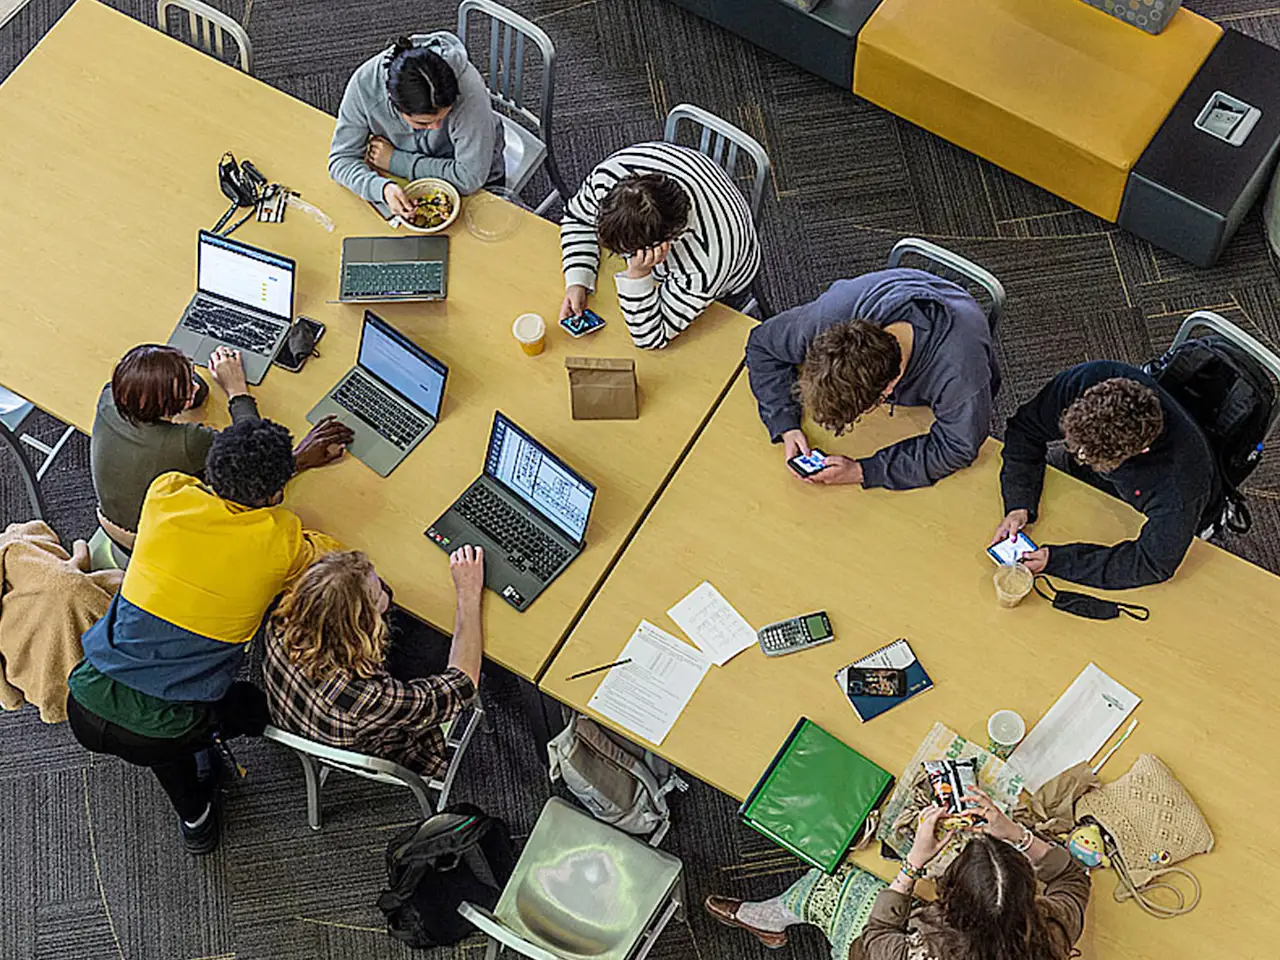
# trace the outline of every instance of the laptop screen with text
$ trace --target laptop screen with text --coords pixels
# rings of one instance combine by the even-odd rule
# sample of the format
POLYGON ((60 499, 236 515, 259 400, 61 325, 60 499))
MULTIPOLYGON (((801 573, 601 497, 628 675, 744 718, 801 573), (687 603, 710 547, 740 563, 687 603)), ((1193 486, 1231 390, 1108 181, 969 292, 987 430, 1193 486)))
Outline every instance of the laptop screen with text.
POLYGON ((200 235, 198 254, 198 288, 200 292, 212 294, 270 314, 287 322, 292 319, 295 267, 292 260, 202 230, 200 235))
POLYGON ((447 374, 447 366, 427 354, 388 324, 370 312, 366 312, 358 360, 359 365, 434 419, 439 418, 447 374))
POLYGON ((503 415, 496 411, 485 466, 485 473, 517 494, 575 541, 582 542, 596 491, 594 486, 580 477, 503 415))

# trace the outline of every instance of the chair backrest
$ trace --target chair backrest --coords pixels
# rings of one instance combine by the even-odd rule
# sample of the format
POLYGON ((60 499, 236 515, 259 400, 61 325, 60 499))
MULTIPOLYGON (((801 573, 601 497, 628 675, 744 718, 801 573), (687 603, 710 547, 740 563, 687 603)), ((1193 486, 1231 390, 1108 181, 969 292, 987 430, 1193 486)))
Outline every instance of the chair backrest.
POLYGON ((541 139, 549 144, 553 105, 555 49, 550 37, 532 21, 491 0, 462 0, 458 8, 457 35, 468 49, 468 56, 484 78, 494 105, 500 112, 531 126, 541 139), (541 62, 533 64, 540 74, 535 95, 527 90, 526 63, 534 58, 535 53, 541 62), (468 45, 468 36, 483 42, 483 28, 487 22, 488 31, 487 56, 480 56, 481 44, 468 45), (473 14, 476 19, 475 30, 470 29, 473 14))
MULTIPOLYGON (((1280 390, 1280 356, 1238 326, 1213 311, 1202 310, 1193 312, 1183 321, 1170 346, 1170 353, 1191 338, 1192 332, 1198 328, 1206 328, 1224 337, 1256 360, 1273 378, 1280 390)), ((1269 415, 1268 432, 1274 427, 1280 415, 1280 403, 1273 406, 1269 415)))
POLYGON ((888 262, 890 268, 901 266, 908 256, 915 256, 924 261, 923 269, 963 286, 971 292, 985 292, 987 301, 983 305, 992 334, 995 334, 1005 299, 1004 287, 995 276, 984 268, 962 256, 927 240, 911 237, 898 241, 891 250, 888 262))
POLYGON ((720 165, 735 182, 739 182, 738 162, 749 165, 746 175, 751 187, 743 190, 748 199, 753 222, 758 222, 765 186, 772 166, 766 150, 760 143, 744 131, 720 117, 692 104, 684 103, 673 107, 666 117, 663 138, 666 142, 679 144, 680 121, 686 121, 692 125, 697 141, 697 149, 720 165))
POLYGON ((452 723, 446 734, 446 747, 450 753, 448 767, 442 780, 429 780, 404 766, 393 761, 323 744, 270 725, 264 730, 263 738, 275 741, 296 751, 314 758, 323 765, 379 782, 407 787, 417 796, 424 797, 427 788, 439 792, 439 807, 445 806, 464 755, 483 716, 483 710, 477 696, 464 721, 452 723))
POLYGON ((233 57, 238 58, 239 69, 247 73, 252 73, 252 46, 246 31, 234 18, 198 0, 157 0, 157 22, 161 30, 200 48, 220 60, 227 62, 233 57), (187 36, 183 37, 180 26, 183 19, 180 15, 171 25, 169 14, 172 7, 186 12, 187 36), (233 51, 228 49, 225 36, 232 38, 237 49, 233 51))
POLYGON ((0 531, 10 523, 44 519, 45 509, 36 474, 36 469, 27 456, 18 438, 4 422, 0 420, 0 531))

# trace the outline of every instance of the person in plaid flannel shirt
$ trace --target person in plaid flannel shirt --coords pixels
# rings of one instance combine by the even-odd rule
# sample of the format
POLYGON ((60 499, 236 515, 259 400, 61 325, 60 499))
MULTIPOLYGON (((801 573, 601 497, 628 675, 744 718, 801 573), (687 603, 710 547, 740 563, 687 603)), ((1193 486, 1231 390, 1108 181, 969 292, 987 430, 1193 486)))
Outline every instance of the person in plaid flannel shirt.
POLYGON ((446 668, 441 673, 422 669, 420 651, 400 651, 393 646, 386 615, 391 603, 390 589, 379 579, 368 556, 358 551, 331 552, 314 563, 284 595, 271 620, 264 665, 264 677, 271 715, 277 726, 317 742, 391 760, 433 779, 442 777, 447 767, 443 728, 476 695, 483 649, 481 608, 484 586, 484 561, 482 548, 466 546, 450 554, 450 570, 457 597, 456 622, 446 668))

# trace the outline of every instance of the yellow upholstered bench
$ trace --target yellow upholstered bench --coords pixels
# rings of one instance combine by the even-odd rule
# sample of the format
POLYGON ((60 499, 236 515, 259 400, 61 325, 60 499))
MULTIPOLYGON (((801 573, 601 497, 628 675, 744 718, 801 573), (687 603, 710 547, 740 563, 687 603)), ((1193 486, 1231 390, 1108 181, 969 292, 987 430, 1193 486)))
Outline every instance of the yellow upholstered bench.
POLYGON ((853 87, 856 94, 1106 219, 1116 221, 1129 172, 1222 34, 1221 27, 1183 8, 1160 35, 1152 36, 1078 0, 883 0, 858 36, 853 87))

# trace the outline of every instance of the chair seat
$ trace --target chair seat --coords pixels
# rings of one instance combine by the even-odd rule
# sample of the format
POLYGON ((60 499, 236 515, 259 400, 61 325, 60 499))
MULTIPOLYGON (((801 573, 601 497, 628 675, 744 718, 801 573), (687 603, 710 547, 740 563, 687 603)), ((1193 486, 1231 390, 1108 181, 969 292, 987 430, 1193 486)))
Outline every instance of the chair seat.
POLYGON ((853 86, 856 94, 1108 220, 1116 220, 1128 174, 1223 33, 1221 27, 1183 8, 1160 35, 1152 36, 1078 0, 884 0, 859 34, 853 86))
POLYGON ((504 129, 504 168, 506 172, 506 187, 513 192, 521 191, 547 156, 547 148, 544 142, 525 127, 505 116, 499 115, 504 129))
POLYGON ((496 918, 521 937, 560 956, 601 960, 622 960, 629 955, 646 928, 668 900, 681 875, 681 861, 600 821, 555 797, 545 807, 494 912, 496 918))

